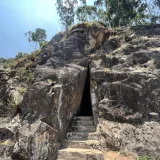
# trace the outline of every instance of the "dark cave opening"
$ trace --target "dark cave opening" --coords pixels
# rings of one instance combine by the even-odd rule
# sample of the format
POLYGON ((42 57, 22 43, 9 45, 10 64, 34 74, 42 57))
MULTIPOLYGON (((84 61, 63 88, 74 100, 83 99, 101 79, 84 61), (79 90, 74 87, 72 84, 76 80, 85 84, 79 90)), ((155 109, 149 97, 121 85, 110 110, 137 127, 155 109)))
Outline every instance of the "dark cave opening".
POLYGON ((91 98, 90 93, 90 69, 88 64, 88 68, 87 75, 83 91, 82 98, 79 110, 77 114, 77 116, 91 116, 93 115, 92 112, 91 98))

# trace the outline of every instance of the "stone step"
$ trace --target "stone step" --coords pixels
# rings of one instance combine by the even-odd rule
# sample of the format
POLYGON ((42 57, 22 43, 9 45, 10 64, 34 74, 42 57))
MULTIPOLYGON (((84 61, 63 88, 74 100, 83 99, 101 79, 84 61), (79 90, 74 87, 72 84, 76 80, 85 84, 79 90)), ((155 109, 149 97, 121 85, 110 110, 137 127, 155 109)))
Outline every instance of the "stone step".
MULTIPOLYGON (((76 159, 74 158, 66 158, 68 159, 64 158, 66 159, 56 159, 59 160, 74 160, 76 159)), ((77 159, 75 160, 80 160, 81 159, 77 159)))
POLYGON ((72 159, 79 160, 104 160, 103 153, 101 151, 92 149, 87 149, 71 148, 65 148, 67 149, 62 149, 58 151, 58 159, 61 160, 59 159, 64 160, 62 159, 69 160, 74 160, 72 159))
POLYGON ((94 126, 72 126, 72 131, 86 132, 95 132, 96 131, 96 127, 94 126))
POLYGON ((59 160, 80 160, 82 159, 77 159, 76 157, 74 158, 70 158, 60 159, 56 159, 59 160))
POLYGON ((72 125, 74 126, 78 125, 76 126, 80 125, 87 126, 94 125, 94 121, 92 120, 76 120, 78 119, 74 120, 73 121, 72 125))
POLYGON ((100 146, 100 142, 96 140, 67 140, 67 139, 63 141, 63 148, 77 148, 92 149, 98 149, 98 146, 100 146))
POLYGON ((64 158, 66 159, 56 159, 59 160, 75 160, 75 158, 66 158, 68 159, 64 158))
POLYGON ((93 120, 93 116, 77 116, 72 119, 74 120, 93 120))
POLYGON ((66 138, 72 140, 99 140, 99 136, 101 136, 96 132, 88 133, 90 132, 67 132, 66 138))

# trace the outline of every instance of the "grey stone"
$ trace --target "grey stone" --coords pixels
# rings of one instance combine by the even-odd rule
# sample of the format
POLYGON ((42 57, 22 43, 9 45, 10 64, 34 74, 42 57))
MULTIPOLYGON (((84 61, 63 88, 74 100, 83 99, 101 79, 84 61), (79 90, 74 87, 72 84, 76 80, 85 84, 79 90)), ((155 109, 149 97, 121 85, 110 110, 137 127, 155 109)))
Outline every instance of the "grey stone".
POLYGON ((98 146, 102 150, 112 150, 132 152, 138 155, 147 156, 158 158, 160 151, 160 136, 160 120, 159 116, 160 110, 159 104, 160 100, 160 48, 159 35, 160 25, 148 26, 142 26, 142 28, 130 27, 124 27, 120 28, 115 31, 116 35, 106 39, 102 35, 97 43, 92 35, 101 29, 95 27, 91 29, 85 28, 82 24, 75 26, 73 30, 55 35, 51 41, 44 48, 32 65, 36 67, 34 71, 34 79, 32 84, 28 89, 24 97, 20 95, 17 96, 17 91, 18 81, 15 72, 7 73, 3 70, 0 74, 0 128, 6 133, 1 134, 0 149, 0 159, 8 159, 57 160, 57 152, 60 159, 79 159, 83 160, 90 159, 104 160, 102 152, 95 150, 88 150, 66 149, 58 151, 61 147, 67 134, 68 139, 84 138, 86 140, 92 139, 101 142, 98 146), (82 118, 73 119, 77 122, 73 128, 76 132, 71 131, 67 132, 73 117, 75 116, 80 106, 85 81, 87 72, 88 63, 90 63, 91 91, 91 99, 93 115, 82 122, 82 118), (17 104, 11 102, 11 96, 15 99, 20 96, 20 102, 17 104), (95 132, 97 123, 99 133, 95 132), (94 120, 95 126, 91 126, 94 120), (93 54, 90 55, 91 50, 93 54))

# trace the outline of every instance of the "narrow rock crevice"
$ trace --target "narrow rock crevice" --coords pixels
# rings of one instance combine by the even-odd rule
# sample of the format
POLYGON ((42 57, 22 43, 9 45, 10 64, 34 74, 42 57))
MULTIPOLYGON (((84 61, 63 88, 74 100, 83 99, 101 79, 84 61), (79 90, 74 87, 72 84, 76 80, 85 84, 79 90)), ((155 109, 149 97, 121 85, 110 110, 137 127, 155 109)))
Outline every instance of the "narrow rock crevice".
POLYGON ((82 98, 79 110, 77 114, 77 116, 93 116, 92 109, 91 101, 90 88, 90 68, 88 64, 88 69, 85 83, 83 91, 82 98))

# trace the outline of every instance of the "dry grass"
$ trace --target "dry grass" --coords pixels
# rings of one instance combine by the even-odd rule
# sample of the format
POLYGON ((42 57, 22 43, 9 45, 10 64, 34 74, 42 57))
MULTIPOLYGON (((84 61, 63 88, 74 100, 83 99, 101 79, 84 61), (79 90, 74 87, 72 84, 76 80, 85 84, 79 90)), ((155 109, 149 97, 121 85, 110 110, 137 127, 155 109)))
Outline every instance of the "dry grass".
POLYGON ((1 142, 0 141, 0 145, 5 146, 9 145, 11 142, 10 140, 6 140, 1 142))
POLYGON ((112 70, 109 68, 104 68, 104 72, 110 72, 112 70))
POLYGON ((101 24, 95 21, 96 22, 85 22, 79 23, 71 27, 70 31, 73 31, 74 29, 81 28, 104 28, 106 27, 101 24))
POLYGON ((135 157, 131 154, 127 153, 129 154, 123 154, 119 152, 111 151, 107 151, 109 152, 104 152, 104 156, 105 160, 135 160, 135 157))

